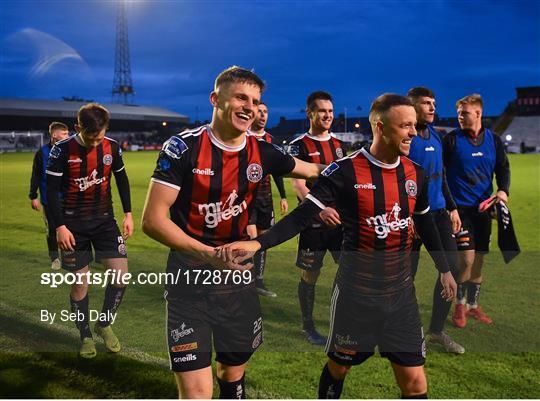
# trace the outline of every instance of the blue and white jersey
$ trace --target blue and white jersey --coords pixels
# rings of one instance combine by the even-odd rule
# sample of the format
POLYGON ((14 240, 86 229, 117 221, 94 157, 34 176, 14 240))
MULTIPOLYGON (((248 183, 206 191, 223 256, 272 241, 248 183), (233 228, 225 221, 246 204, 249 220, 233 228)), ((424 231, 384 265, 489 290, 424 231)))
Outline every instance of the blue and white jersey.
POLYGON ((442 184, 443 186, 443 153, 442 140, 439 134, 431 125, 427 125, 427 134, 425 138, 419 135, 413 138, 410 148, 409 158, 423 168, 429 181, 428 197, 431 211, 442 209, 446 207, 446 202, 443 193, 442 184))

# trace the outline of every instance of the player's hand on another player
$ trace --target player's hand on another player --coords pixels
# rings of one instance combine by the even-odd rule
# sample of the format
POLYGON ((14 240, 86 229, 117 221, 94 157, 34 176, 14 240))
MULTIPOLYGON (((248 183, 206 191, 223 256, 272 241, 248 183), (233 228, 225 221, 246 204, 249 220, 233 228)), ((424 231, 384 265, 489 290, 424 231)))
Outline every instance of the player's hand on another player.
POLYGON ((497 199, 496 201, 497 203, 502 202, 505 204, 509 203, 508 202, 508 196, 505 191, 499 190, 496 194, 497 199))
POLYGON ((443 289, 441 292, 441 296, 448 302, 451 302, 455 297, 457 293, 457 285, 453 276, 451 272, 440 273, 440 278, 443 289))
POLYGON ((123 221, 123 236, 124 240, 128 239, 133 233, 134 229, 133 217, 131 212, 127 212, 129 213, 125 213, 123 221))
POLYGON ((338 213, 334 208, 330 207, 326 207, 326 208, 322 210, 319 214, 319 215, 321 219, 328 227, 333 228, 334 228, 341 224, 341 222, 340 217, 338 213))
POLYGON ((75 239, 73 235, 69 229, 64 225, 63 225, 56 228, 57 242, 60 249, 65 251, 69 251, 73 252, 76 244, 75 239))
POLYGON ((287 199, 284 198, 280 200, 280 210, 282 215, 286 214, 288 211, 288 203, 287 199))
POLYGON ((251 268, 253 264, 251 263, 245 264, 245 262, 250 260, 261 247, 260 242, 252 240, 250 241, 240 241, 224 245, 218 248, 219 257, 227 264, 232 263, 233 266, 239 270, 246 270, 251 268))
POLYGON ((31 200, 31 206, 33 210, 39 211, 40 209, 40 203, 38 199, 36 198, 31 200))
POLYGON ((450 210, 449 215, 452 225, 452 230, 454 234, 459 232, 461 229, 461 225, 462 225, 460 217, 457 209, 455 209, 451 211, 450 210))

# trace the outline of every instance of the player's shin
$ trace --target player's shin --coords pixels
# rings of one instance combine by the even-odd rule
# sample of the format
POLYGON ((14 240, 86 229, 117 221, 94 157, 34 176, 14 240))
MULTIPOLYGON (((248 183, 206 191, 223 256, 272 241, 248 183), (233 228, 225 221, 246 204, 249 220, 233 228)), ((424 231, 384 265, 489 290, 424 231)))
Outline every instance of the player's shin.
POLYGON ((92 335, 89 324, 89 299, 87 294, 85 297, 78 301, 74 300, 71 295, 70 298, 71 311, 76 317, 75 323, 80 333, 81 341, 85 338, 92 338, 92 335))
POLYGON ((239 380, 232 382, 228 382, 223 380, 218 377, 217 380, 220 388, 220 392, 219 399, 246 399, 245 392, 245 382, 244 384, 245 376, 244 374, 239 380))
POLYGON ((339 399, 343 389, 344 379, 337 379, 332 376, 328 367, 328 364, 325 364, 320 377, 318 393, 318 399, 339 399))

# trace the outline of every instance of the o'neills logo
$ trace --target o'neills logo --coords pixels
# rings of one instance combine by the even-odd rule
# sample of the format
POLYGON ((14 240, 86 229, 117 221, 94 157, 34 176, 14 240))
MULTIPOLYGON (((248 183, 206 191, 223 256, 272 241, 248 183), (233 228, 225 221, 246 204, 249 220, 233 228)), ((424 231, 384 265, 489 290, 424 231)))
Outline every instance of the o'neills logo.
POLYGON ((195 168, 191 171, 195 174, 203 175, 212 176, 214 175, 214 171, 209 168, 206 168, 202 170, 197 168, 195 168))
POLYGON ((228 220, 240 214, 247 209, 247 203, 244 199, 239 205, 234 205, 234 203, 238 197, 236 190, 233 190, 225 202, 218 202, 199 205, 198 209, 200 214, 205 216, 205 223, 208 228, 215 228, 222 221, 228 220))
POLYGON ((183 357, 177 357, 173 358, 173 361, 176 363, 182 363, 186 362, 195 361, 197 360, 197 356, 193 354, 190 353, 183 357))
POLYGON ((391 231, 398 231, 402 229, 407 228, 411 222, 411 218, 400 219, 399 216, 401 209, 397 203, 395 203, 390 213, 386 213, 372 217, 367 218, 366 221, 369 227, 374 227, 377 238, 382 239, 386 238, 391 231))
POLYGON ((376 188, 377 187, 373 184, 371 183, 368 183, 364 184, 355 184, 354 187, 356 189, 360 189, 375 190, 376 188))
POLYGON ((90 175, 86 177, 80 178, 75 179, 75 181, 78 185, 81 192, 86 190, 94 185, 100 184, 105 181, 106 181, 107 177, 106 176, 99 178, 97 178, 97 171, 95 168, 90 175))

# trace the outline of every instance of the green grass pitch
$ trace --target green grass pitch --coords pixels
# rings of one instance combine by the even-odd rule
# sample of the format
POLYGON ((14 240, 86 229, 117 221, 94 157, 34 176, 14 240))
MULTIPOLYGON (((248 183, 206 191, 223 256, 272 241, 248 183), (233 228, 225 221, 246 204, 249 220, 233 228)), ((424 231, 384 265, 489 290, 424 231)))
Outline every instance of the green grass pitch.
MULTIPOLYGON (((40 309, 47 309, 53 312, 68 308, 69 287, 50 288, 39 283, 41 273, 50 271, 46 250, 44 225, 40 213, 31 210, 27 195, 33 154, 0 154, 0 398, 176 398, 176 388, 166 360, 163 289, 161 285, 133 285, 128 288, 114 328, 125 348, 119 355, 108 355, 99 342, 97 359, 86 361, 77 358, 78 334, 72 322, 40 323, 40 309)), ((481 303, 495 321, 491 328, 473 321, 462 331, 448 326, 449 333, 468 350, 464 356, 449 355, 436 348, 429 348, 426 367, 431 398, 540 398, 540 281, 539 277, 540 233, 540 155, 510 155, 512 174, 510 206, 523 253, 509 265, 504 265, 496 244, 496 225, 490 254, 486 258, 481 303)), ((296 238, 269 252, 266 274, 267 286, 278 293, 278 299, 262 299, 265 334, 265 343, 251 360, 246 377, 248 398, 316 398, 318 378, 326 357, 321 350, 306 343, 300 332, 300 317, 296 294, 298 272, 294 265, 296 238)), ((124 158, 131 184, 133 209, 137 232, 128 242, 130 272, 164 272, 167 250, 143 234, 139 227, 146 191, 156 156, 155 152, 143 153, 125 153, 124 158)), ((377 356, 352 370, 345 383, 344 398, 395 398, 399 396, 388 361, 377 356)), ((328 257, 317 287, 315 314, 317 326, 326 333, 328 329, 330 291, 336 267, 328 257)), ((433 286, 436 275, 428 255, 423 253, 416 283, 420 309, 425 327, 429 321, 433 286)), ((90 308, 100 308, 104 290, 94 285, 90 290, 90 308)), ((113 185, 116 216, 122 216, 116 189, 113 185)), ((290 206, 296 205, 290 183, 286 180, 290 206)), ((100 265, 93 264, 92 269, 102 269, 100 265)))

